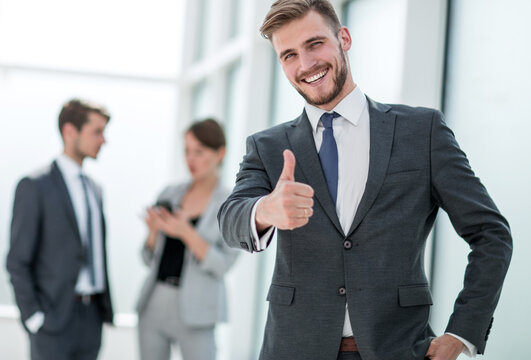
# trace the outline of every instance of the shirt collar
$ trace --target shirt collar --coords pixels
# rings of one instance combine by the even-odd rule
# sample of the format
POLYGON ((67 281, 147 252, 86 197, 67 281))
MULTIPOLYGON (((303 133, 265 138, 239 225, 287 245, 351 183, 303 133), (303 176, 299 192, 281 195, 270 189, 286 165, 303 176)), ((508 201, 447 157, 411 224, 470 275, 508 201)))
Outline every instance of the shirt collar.
MULTIPOLYGON (((336 112, 343 118, 356 126, 358 125, 361 114, 367 103, 367 99, 359 87, 357 86, 331 110, 336 112)), ((320 118, 326 111, 306 102, 305 105, 305 109, 309 120, 312 126, 313 131, 316 132, 319 125, 320 118)))
POLYGON ((61 153, 57 159, 57 163, 64 177, 69 179, 73 179, 78 178, 81 173, 82 175, 82 168, 72 159, 64 153, 61 153))

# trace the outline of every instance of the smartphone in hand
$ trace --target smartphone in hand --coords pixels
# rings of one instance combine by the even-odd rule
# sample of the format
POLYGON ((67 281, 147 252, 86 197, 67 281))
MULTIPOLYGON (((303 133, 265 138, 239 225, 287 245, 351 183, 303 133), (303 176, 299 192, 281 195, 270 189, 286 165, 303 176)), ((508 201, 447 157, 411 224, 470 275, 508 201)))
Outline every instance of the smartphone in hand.
POLYGON ((155 207, 163 208, 167 210, 167 211, 171 213, 173 212, 173 208, 170 202, 166 200, 156 201, 155 207))

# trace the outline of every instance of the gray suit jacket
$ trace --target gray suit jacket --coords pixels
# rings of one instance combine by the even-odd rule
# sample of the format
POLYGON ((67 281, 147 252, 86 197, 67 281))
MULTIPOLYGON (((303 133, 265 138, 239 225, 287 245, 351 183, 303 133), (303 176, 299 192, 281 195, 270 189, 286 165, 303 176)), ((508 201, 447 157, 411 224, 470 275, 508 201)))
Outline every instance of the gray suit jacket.
MULTIPOLYGON (((12 217, 10 249, 7 258, 7 267, 23 323, 38 310, 45 314, 45 322, 40 330, 50 332, 60 332, 66 324, 74 306, 75 288, 79 272, 83 264, 83 248, 76 218, 69 194, 62 175, 56 163, 54 161, 50 166, 31 176, 23 178, 19 183, 16 190, 12 217)), ((105 226, 103 212, 102 214, 104 260, 106 292, 99 299, 98 303, 103 322, 112 322, 113 314, 108 284, 105 244, 105 226)), ((92 181, 92 187, 97 190, 97 197, 101 207, 101 189, 92 181)))
POLYGON ((354 335, 363 360, 404 360, 423 359, 433 335, 428 323, 432 299, 423 264, 425 243, 440 207, 447 212, 457 232, 471 247, 463 288, 458 297, 446 330, 469 340, 483 352, 512 252, 512 242, 508 225, 471 169, 465 155, 460 149, 440 112, 431 109, 379 104, 369 100, 370 130, 370 165, 365 191, 349 232, 343 233, 321 169, 309 122, 305 113, 295 120, 258 133, 247 138, 247 153, 242 163, 233 192, 222 206, 218 215, 224 239, 230 246, 255 251, 250 229, 250 212, 256 200, 274 189, 283 168, 283 149, 292 149, 296 158, 295 180, 311 185, 315 191, 314 214, 306 226, 290 231, 278 231, 276 264, 268 296, 269 310, 260 359, 336 359, 339 347, 347 302, 354 335))
MULTIPOLYGON (((217 222, 216 215, 220 206, 230 193, 218 184, 207 207, 197 224, 196 230, 202 238, 211 244, 209 250, 204 260, 200 263, 190 251, 185 251, 185 255, 182 270, 179 291, 182 308, 172 310, 179 311, 184 322, 191 326, 204 326, 227 320, 226 291, 224 281, 224 276, 236 259, 238 252, 230 248, 222 241, 217 222)), ((145 308, 153 291, 154 286, 157 280, 158 271, 165 243, 165 237, 159 233, 155 249, 151 252, 145 245, 142 250, 142 256, 144 261, 150 268, 148 276, 142 288, 137 306, 138 313, 142 312, 145 308)), ((188 187, 188 183, 175 186, 169 186, 163 190, 157 201, 167 200, 176 208, 179 204, 188 187)), ((160 309, 165 312, 172 309, 160 309)))

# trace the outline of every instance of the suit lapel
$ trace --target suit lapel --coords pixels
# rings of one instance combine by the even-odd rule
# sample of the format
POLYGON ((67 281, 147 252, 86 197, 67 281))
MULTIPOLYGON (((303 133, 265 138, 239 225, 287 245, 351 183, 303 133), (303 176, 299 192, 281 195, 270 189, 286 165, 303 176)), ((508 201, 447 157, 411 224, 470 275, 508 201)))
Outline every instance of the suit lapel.
POLYGON ((310 186, 314 189, 315 197, 319 202, 326 213, 341 234, 343 233, 336 211, 335 206, 330 196, 316 149, 311 126, 305 111, 301 115, 287 130, 287 134, 291 149, 295 155, 296 161, 296 168, 300 169, 310 186))
POLYGON ((396 115, 389 113, 390 107, 386 105, 377 103, 368 98, 370 125, 370 142, 369 165, 368 177, 364 193, 357 210, 352 224, 347 236, 351 235, 359 225, 374 202, 379 192, 386 174, 392 148, 396 115))
POLYGON ((80 233, 73 207, 71 199, 62 174, 58 167, 55 161, 52 164, 51 175, 53 183, 59 196, 60 202, 63 206, 67 214, 69 220, 74 228, 76 236, 81 243, 80 233))

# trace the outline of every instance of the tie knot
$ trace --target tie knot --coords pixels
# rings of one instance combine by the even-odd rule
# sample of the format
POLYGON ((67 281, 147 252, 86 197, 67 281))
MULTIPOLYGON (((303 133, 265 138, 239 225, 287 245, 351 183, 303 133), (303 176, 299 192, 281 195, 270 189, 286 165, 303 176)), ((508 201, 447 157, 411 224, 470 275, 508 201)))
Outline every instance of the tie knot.
POLYGON ((325 128, 331 128, 333 119, 340 116, 339 114, 335 112, 330 113, 324 112, 326 113, 323 113, 320 119, 322 123, 325 128))

